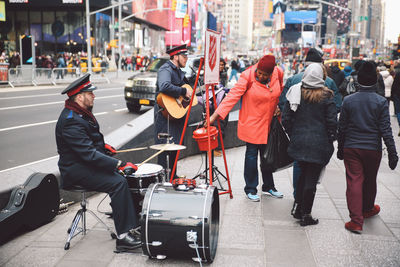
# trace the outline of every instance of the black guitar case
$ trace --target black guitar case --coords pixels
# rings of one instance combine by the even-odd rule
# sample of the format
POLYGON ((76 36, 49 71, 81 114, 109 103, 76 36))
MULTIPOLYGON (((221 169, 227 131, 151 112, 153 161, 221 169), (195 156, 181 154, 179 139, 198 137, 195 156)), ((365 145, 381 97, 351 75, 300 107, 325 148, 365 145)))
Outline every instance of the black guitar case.
POLYGON ((13 189, 7 205, 0 213, 0 244, 6 240, 14 233, 21 228, 34 229, 52 220, 57 215, 59 207, 59 191, 58 182, 56 178, 53 174, 33 173, 24 184, 13 189))

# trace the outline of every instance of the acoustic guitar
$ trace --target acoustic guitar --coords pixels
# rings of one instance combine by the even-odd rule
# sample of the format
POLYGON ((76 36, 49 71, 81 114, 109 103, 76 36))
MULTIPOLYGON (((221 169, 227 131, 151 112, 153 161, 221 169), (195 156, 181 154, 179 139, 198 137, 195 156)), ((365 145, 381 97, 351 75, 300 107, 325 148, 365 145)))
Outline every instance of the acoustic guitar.
MULTIPOLYGON (((187 112, 189 108, 190 100, 190 98, 188 99, 183 96, 179 96, 178 99, 163 93, 159 93, 157 97, 157 104, 162 108, 161 111, 164 117, 171 119, 179 119, 183 117, 187 112)), ((193 90, 191 86, 187 84, 182 85, 182 87, 189 91, 193 93, 193 90)), ((196 95, 193 100, 192 106, 193 106, 197 105, 198 101, 196 95)))

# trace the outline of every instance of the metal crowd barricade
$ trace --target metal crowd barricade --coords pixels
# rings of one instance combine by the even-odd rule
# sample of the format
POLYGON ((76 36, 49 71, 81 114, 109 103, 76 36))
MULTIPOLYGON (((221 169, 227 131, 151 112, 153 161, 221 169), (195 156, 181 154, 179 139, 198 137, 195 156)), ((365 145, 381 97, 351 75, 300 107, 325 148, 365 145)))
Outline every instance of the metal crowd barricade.
POLYGON ((81 69, 77 67, 67 67, 65 68, 53 68, 52 71, 52 82, 54 85, 62 83, 70 83, 72 82, 83 75, 85 73, 82 73, 81 69))
POLYGON ((23 85, 30 84, 36 85, 34 78, 33 70, 35 69, 30 66, 25 66, 21 67, 19 66, 16 68, 10 68, 8 71, 8 84, 12 87, 14 88, 14 85, 19 84, 23 85))
MULTIPOLYGON (((95 71, 92 70, 91 80, 93 81, 100 80, 106 80, 110 85, 110 80, 108 76, 108 68, 106 67, 101 67, 99 71, 95 71)), ((97 68, 95 69, 97 70, 97 68)))
POLYGON ((33 69, 33 76, 36 84, 47 84, 52 83, 50 84, 56 85, 52 82, 53 76, 53 69, 49 68, 37 68, 33 69))
MULTIPOLYGON (((78 67, 56 68, 34 68, 30 66, 23 66, 22 68, 18 66, 17 68, 10 68, 4 76, 8 76, 8 83, 13 89, 15 85, 23 85, 32 84, 36 86, 39 84, 51 84, 55 85, 63 83, 70 83, 72 82, 86 73, 86 68, 82 69, 78 67)), ((116 71, 110 71, 107 67, 98 68, 92 72, 91 79, 93 81, 98 81, 100 80, 108 82, 106 83, 111 83, 110 78, 112 79, 116 74, 116 71)), ((1 74, 1 68, 0 71, 1 74)))

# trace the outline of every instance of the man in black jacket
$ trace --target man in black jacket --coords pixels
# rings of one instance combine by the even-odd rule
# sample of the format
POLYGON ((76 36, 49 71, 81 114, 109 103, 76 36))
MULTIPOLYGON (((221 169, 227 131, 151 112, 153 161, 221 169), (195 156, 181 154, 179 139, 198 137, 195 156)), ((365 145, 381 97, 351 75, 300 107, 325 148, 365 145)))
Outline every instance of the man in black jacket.
POLYGON ((136 166, 129 162, 122 162, 109 156, 116 153, 115 149, 109 145, 105 144, 103 136, 99 130, 99 125, 96 119, 92 113, 94 98, 93 90, 97 89, 89 81, 90 74, 86 74, 75 81, 64 90, 61 94, 67 94, 69 98, 65 102, 65 107, 59 117, 56 127, 56 135, 57 149, 60 157, 58 164, 62 179, 62 184, 65 189, 73 185, 78 185, 88 190, 108 193, 111 199, 111 204, 113 211, 114 222, 118 237, 116 244, 117 251, 125 251, 137 248, 141 246, 141 241, 139 236, 130 233, 130 230, 138 227, 139 225, 135 212, 134 205, 125 177, 117 172, 131 173, 137 170, 136 166))
POLYGON ((334 81, 338 89, 340 86, 343 82, 345 78, 344 72, 340 70, 338 66, 338 62, 333 62, 331 67, 330 68, 331 72, 331 76, 330 76, 334 81))
POLYGON ((346 170, 347 189, 346 194, 347 202, 351 220, 345 224, 345 228, 350 231, 360 233, 362 230, 364 219, 378 214, 380 210, 380 206, 375 203, 377 188, 376 180, 382 156, 382 138, 387 148, 389 164, 390 169, 394 170, 398 162, 398 157, 390 123, 388 104, 387 100, 376 93, 376 89, 378 80, 376 73, 376 68, 374 64, 368 61, 361 64, 358 74, 358 92, 348 96, 344 99, 340 115, 338 133, 338 148, 337 155, 338 159, 343 160, 346 170))

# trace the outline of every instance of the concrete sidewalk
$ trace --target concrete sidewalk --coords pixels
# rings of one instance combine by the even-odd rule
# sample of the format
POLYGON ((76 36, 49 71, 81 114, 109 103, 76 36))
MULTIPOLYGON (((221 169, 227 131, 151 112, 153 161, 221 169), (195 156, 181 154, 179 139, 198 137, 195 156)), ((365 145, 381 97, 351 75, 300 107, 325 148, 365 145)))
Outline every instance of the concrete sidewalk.
MULTIPOLYGON (((378 177, 378 191, 376 203, 382 206, 380 214, 365 221, 363 235, 354 234, 345 230, 344 223, 349 220, 345 196, 345 172, 343 162, 337 160, 334 154, 326 170, 324 177, 318 188, 313 210, 313 216, 320 219, 320 224, 313 226, 301 227, 289 213, 293 203, 292 190, 292 168, 287 169, 274 174, 276 187, 285 194, 284 199, 276 199, 263 195, 260 203, 248 201, 243 191, 244 146, 227 150, 227 159, 234 197, 230 199, 228 195, 220 195, 220 220, 218 248, 214 262, 208 266, 318 266, 400 266, 400 168, 392 172, 387 165, 387 155, 384 154, 378 177)), ((135 253, 114 254, 115 241, 89 214, 87 223, 90 230, 86 236, 79 236, 74 238, 68 251, 63 250, 67 234, 67 230, 79 205, 75 203, 68 212, 57 216, 52 222, 33 231, 22 234, 0 247, 0 266, 7 266, 176 266, 200 266, 189 260, 166 259, 161 261, 148 259, 139 248, 135 253)), ((204 170, 205 156, 197 155, 179 161, 179 174, 186 174, 189 178, 204 170)), ((90 198, 89 208, 94 211, 105 195, 100 193, 90 198)), ((110 210, 107 198, 98 206, 101 211, 110 210)), ((396 137, 396 144, 400 143, 397 126, 392 116, 392 123, 396 137)), ((214 164, 224 171, 223 161, 219 156, 214 164)), ((113 221, 102 214, 98 213, 108 225, 113 226, 113 221)))

